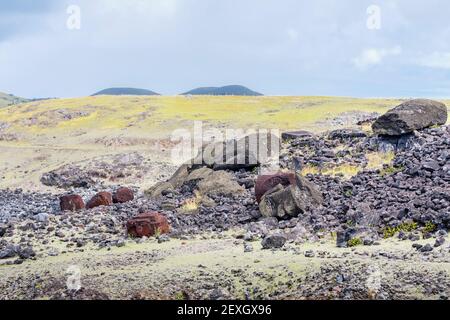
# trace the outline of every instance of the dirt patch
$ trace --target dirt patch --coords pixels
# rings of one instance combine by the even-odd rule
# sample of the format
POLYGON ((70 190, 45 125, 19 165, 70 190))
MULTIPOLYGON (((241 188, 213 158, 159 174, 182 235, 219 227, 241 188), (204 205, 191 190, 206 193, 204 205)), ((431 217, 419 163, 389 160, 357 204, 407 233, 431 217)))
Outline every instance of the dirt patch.
POLYGON ((53 186, 65 189, 73 187, 80 188, 88 188, 95 185, 129 183, 135 185, 142 181, 148 176, 157 174, 157 178, 163 178, 168 176, 174 171, 174 167, 166 163, 153 161, 136 152, 130 153, 123 153, 110 156, 104 156, 73 164, 66 165, 47 173, 42 176, 41 181, 45 186, 53 186))
POLYGON ((26 127, 34 126, 38 126, 43 128, 56 127, 59 123, 76 119, 89 116, 92 113, 88 111, 82 111, 62 109, 57 109, 59 110, 54 110, 42 112, 37 114, 32 117, 24 119, 19 121, 19 124, 26 127))

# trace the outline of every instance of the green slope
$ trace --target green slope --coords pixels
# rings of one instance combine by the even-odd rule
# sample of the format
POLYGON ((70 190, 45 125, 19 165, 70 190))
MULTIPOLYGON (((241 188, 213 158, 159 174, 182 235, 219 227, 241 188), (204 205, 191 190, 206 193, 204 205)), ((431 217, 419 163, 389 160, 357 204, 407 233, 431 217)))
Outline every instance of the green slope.
POLYGON ((28 100, 23 98, 17 97, 13 95, 0 92, 0 108, 3 107, 5 107, 11 105, 27 102, 28 100))

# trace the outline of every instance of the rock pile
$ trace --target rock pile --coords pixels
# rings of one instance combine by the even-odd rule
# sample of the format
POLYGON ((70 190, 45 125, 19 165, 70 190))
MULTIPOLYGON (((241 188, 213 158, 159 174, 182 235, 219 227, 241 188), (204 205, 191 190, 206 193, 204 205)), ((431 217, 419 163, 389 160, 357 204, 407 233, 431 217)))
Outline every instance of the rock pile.
POLYGON ((414 132, 416 130, 421 130, 436 125, 443 125, 447 122, 448 112, 445 104, 435 101, 423 99, 418 99, 405 102, 388 112, 384 115, 377 119, 373 126, 374 133, 382 135, 396 136, 414 132))
POLYGON ((94 185, 95 183, 90 174, 86 172, 82 172, 79 168, 75 166, 69 165, 62 168, 58 170, 52 171, 43 175, 41 179, 42 184, 49 186, 54 186, 65 189, 72 188, 88 188, 94 185))
POLYGON ((124 187, 120 187, 112 194, 108 192, 103 191, 96 194, 85 204, 83 199, 80 195, 76 194, 65 195, 60 197, 60 207, 61 211, 79 211, 85 209, 92 209, 97 207, 106 206, 112 206, 113 203, 118 204, 123 204, 134 200, 134 194, 133 190, 124 187))
MULTIPOLYGON (((242 168, 238 170, 218 170, 205 165, 195 167, 183 166, 172 178, 149 191, 152 196, 159 198, 163 212, 174 225, 175 230, 219 230, 239 224, 246 225, 249 231, 265 237, 271 233, 283 230, 289 240, 304 236, 314 238, 319 231, 336 232, 339 246, 364 244, 369 245, 384 237, 396 234, 403 229, 407 239, 416 239, 419 233, 426 233, 426 229, 440 230, 449 228, 448 200, 450 187, 449 182, 449 131, 446 127, 427 129, 431 124, 444 122, 439 103, 424 101, 418 112, 426 112, 425 119, 435 119, 410 126, 419 130, 390 137, 373 135, 354 129, 337 130, 325 135, 316 135, 301 131, 284 134, 284 143, 280 161, 283 168, 300 172, 307 164, 322 168, 344 165, 356 166, 361 170, 349 179, 340 176, 331 176, 319 174, 310 174, 304 177, 291 172, 256 177, 254 173, 242 168), (208 197, 208 201, 201 201, 195 215, 184 216, 177 211, 186 198, 193 197, 202 181, 207 181, 213 172, 219 172, 237 183, 224 192, 208 197), (376 170, 368 168, 368 153, 396 152, 393 163, 376 170)), ((408 106, 420 106, 421 100, 415 100, 393 110, 401 113, 408 106)))
POLYGON ((51 194, 35 192, 25 192, 20 189, 13 190, 5 189, 0 191, 0 224, 4 221, 29 218, 42 213, 54 214, 60 211, 60 208, 58 198, 51 194))
MULTIPOLYGON (((318 191, 316 187, 306 179, 297 174, 293 180, 291 175, 291 179, 287 178, 288 185, 278 184, 264 194, 260 201, 259 208, 263 217, 276 217, 282 219, 292 217, 298 217, 299 215, 321 206, 323 202, 322 194, 318 191)), ((269 181, 274 182, 281 175, 274 175, 269 181)))
POLYGON ((34 251, 32 247, 24 247, 17 245, 8 244, 3 248, 0 251, 0 260, 3 259, 7 259, 16 257, 20 258, 15 262, 18 263, 22 263, 23 261, 24 260, 29 259, 35 257, 36 253, 34 251))

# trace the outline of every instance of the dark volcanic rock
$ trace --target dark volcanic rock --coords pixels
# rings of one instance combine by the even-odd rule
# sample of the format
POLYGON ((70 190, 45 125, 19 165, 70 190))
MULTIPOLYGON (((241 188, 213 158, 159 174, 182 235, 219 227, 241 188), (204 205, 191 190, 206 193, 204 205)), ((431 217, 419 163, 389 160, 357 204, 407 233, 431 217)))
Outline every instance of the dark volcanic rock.
POLYGON ((81 210, 85 208, 85 205, 83 199, 78 195, 68 195, 60 197, 60 205, 61 211, 76 211, 81 210))
POLYGON ((18 254, 20 258, 26 260, 24 259, 29 259, 33 257, 35 257, 36 253, 34 251, 32 247, 24 247, 26 248, 21 248, 18 250, 18 254))
POLYGON ((314 184, 310 182, 302 176, 296 175, 295 185, 284 187, 280 184, 268 192, 263 196, 259 206, 262 215, 266 217, 276 217, 281 218, 296 217, 300 214, 302 214, 320 206, 323 202, 323 197, 314 184))
POLYGON ((438 247, 442 246, 445 242, 445 238, 443 237, 438 237, 435 242, 434 247, 438 247))
POLYGON ((7 259, 12 258, 16 256, 20 256, 18 257, 23 260, 28 259, 35 257, 36 253, 34 251, 32 247, 22 247, 19 245, 15 245, 9 244, 4 247, 4 248, 0 250, 0 259, 7 259))
POLYGON ((378 119, 373 125, 373 132, 380 135, 388 135, 393 136, 400 135, 423 129, 435 125, 444 125, 447 121, 448 113, 445 104, 435 101, 423 99, 419 99, 406 102, 389 111, 378 119))
POLYGON ((298 130, 300 131, 291 131, 282 133, 282 139, 283 141, 296 139, 301 138, 314 138, 315 136, 314 134, 308 131, 298 130))
POLYGON ((101 192, 97 194, 86 204, 86 208, 89 209, 90 209, 101 206, 110 206, 113 204, 112 195, 108 192, 101 192))
POLYGON ((275 249, 282 248, 285 244, 287 240, 283 235, 272 235, 268 236, 262 240, 262 245, 263 249, 275 249))
POLYGON ((354 229, 348 228, 350 229, 341 230, 337 231, 336 236, 336 243, 337 247, 342 248, 344 248, 348 246, 348 242, 352 239, 356 232, 354 229))
POLYGON ((429 244, 426 244, 426 245, 420 248, 419 251, 422 252, 429 252, 433 251, 433 247, 429 244))
POLYGON ((6 226, 0 225, 0 237, 2 237, 6 234, 7 228, 6 226))
POLYGON ((333 131, 329 133, 328 137, 332 140, 343 140, 357 138, 363 138, 367 137, 367 133, 363 131, 356 129, 339 129, 333 131))
POLYGON ((247 170, 251 170, 261 165, 266 164, 268 160, 277 150, 272 150, 272 148, 279 148, 281 139, 277 136, 269 133, 265 134, 256 133, 240 138, 233 139, 222 142, 215 142, 205 145, 196 157, 190 162, 195 167, 206 166, 215 170, 225 170, 238 171, 242 169, 247 170))
MULTIPOLYGON (((332 168, 344 165, 357 165, 361 167, 361 171, 347 181, 340 176, 331 176, 320 174, 311 174, 306 177, 323 191, 324 203, 320 208, 314 208, 298 216, 298 223, 314 234, 319 230, 344 230, 349 226, 371 226, 372 231, 378 231, 378 236, 383 237, 384 230, 414 223, 419 230, 430 224, 437 230, 442 230, 450 227, 450 215, 448 208, 450 201, 450 133, 447 127, 429 128, 400 136, 372 136, 364 138, 330 140, 320 135, 316 143, 307 145, 298 144, 297 140, 290 141, 285 144, 280 160, 283 169, 291 169, 296 157, 301 157, 302 162, 322 168, 332 168), (364 169, 368 162, 368 153, 386 151, 395 153, 395 159, 378 170, 368 168, 364 169), (330 150, 343 147, 334 157, 324 156, 323 150, 330 150)), ((365 243, 378 240, 375 235, 367 232, 355 235, 365 243)), ((338 244, 345 246, 349 238, 344 236, 338 244)))
POLYGON ((57 214, 61 211, 59 198, 52 194, 37 192, 25 192, 20 189, 13 190, 6 189, 4 190, 0 190, 0 213, 0 224, 5 223, 10 219, 18 218, 21 219, 28 217, 32 217, 41 213, 57 214))
POLYGON ((0 251, 0 259, 6 259, 15 257, 17 255, 19 248, 18 246, 11 245, 7 245, 2 249, 0 251))
POLYGON ((440 167, 439 162, 433 160, 429 160, 422 163, 422 167, 426 170, 431 171, 436 171, 440 170, 440 167))
POLYGON ((45 174, 41 177, 41 181, 44 185, 49 186, 53 186, 66 189, 71 187, 80 188, 88 188, 96 183, 91 177, 90 177, 88 173, 80 171, 80 169, 75 166, 69 165, 45 174))
POLYGON ((116 203, 125 203, 133 200, 134 198, 134 194, 132 190, 128 188, 122 187, 123 188, 119 188, 113 195, 113 202, 116 203))
POLYGON ((416 145, 418 141, 417 136, 413 133, 406 134, 399 136, 386 136, 386 135, 373 138, 377 140, 378 151, 383 152, 396 152, 408 150, 412 149, 416 145))

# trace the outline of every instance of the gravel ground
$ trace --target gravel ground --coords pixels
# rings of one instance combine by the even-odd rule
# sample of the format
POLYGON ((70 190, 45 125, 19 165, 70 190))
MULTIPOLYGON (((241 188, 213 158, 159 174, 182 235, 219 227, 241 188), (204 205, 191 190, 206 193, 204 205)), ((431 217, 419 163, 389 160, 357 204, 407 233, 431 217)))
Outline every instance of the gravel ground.
POLYGON ((173 240, 162 243, 152 239, 139 243, 128 241, 121 247, 98 249, 87 246, 83 252, 64 253, 59 256, 27 261, 20 265, 0 266, 3 275, 0 281, 0 299, 12 298, 17 299, 447 299, 450 294, 450 258, 448 246, 433 253, 418 253, 411 246, 397 240, 386 241, 379 246, 367 248, 338 249, 329 241, 299 245, 288 245, 281 250, 262 250, 259 242, 248 242, 240 238, 236 230, 236 234, 215 234, 213 238, 205 235, 195 240, 173 240), (72 280, 74 267, 80 271, 81 290, 77 292, 67 289, 67 282, 72 280), (251 251, 245 251, 245 245, 253 247, 251 251))

